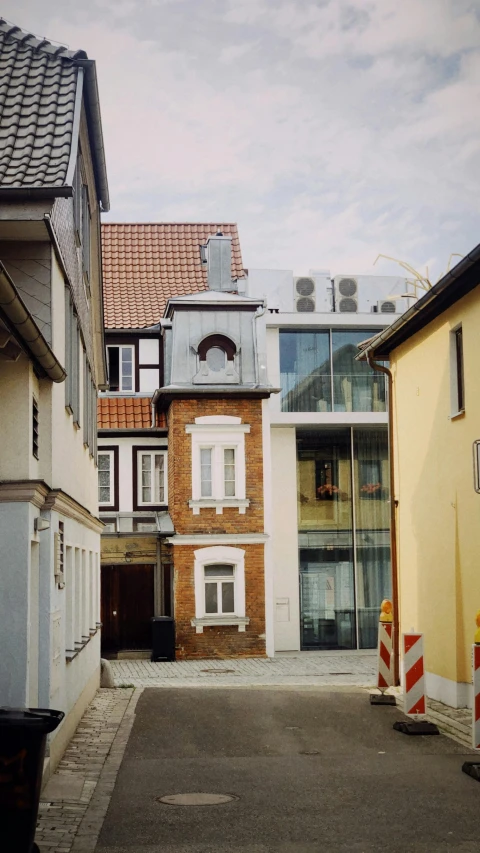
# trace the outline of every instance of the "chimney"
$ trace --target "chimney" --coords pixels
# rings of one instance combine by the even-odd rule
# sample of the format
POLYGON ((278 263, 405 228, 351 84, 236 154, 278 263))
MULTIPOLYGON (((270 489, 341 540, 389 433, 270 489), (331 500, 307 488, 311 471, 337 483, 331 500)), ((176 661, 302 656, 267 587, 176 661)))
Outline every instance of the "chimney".
POLYGON ((206 243, 204 256, 206 259, 208 286, 210 290, 219 291, 237 291, 237 284, 232 280, 231 269, 231 261, 232 251, 231 244, 232 240, 231 236, 224 236, 222 232, 218 231, 215 235, 208 238, 206 243))

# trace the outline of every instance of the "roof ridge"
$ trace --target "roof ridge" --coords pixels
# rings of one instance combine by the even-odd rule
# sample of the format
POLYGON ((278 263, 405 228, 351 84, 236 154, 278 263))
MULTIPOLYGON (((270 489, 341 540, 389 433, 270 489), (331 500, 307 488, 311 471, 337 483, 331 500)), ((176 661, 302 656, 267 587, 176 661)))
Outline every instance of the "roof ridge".
POLYGON ((88 59, 86 52, 82 50, 71 50, 60 44, 55 44, 44 38, 24 30, 0 16, 0 35, 2 34, 11 41, 15 41, 24 46, 32 49, 32 51, 45 53, 49 57, 73 60, 82 59, 88 59))

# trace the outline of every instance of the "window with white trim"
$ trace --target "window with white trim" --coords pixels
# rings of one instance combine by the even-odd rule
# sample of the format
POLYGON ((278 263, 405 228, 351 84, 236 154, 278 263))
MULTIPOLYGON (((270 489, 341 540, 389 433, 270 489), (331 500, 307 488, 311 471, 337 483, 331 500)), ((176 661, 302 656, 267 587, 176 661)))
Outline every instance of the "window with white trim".
POLYGON ((167 456, 166 451, 150 451, 146 449, 137 452, 137 501, 139 506, 165 504, 167 503, 166 485, 167 461, 167 456))
POLYGON ((220 545, 197 549, 194 553, 195 617, 190 622, 200 634, 205 626, 226 625, 238 626, 238 631, 244 631, 249 622, 246 612, 245 591, 245 550, 236 547, 220 545))
POLYGON ((235 614, 234 595, 234 577, 235 567, 231 565, 217 564, 219 565, 209 565, 204 567, 205 585, 205 614, 235 614))
POLYGON ((98 451, 98 469, 99 491, 99 506, 113 506, 115 501, 114 494, 114 451, 98 451))
POLYGON ((109 345, 107 348, 109 383, 109 391, 114 392, 135 391, 134 382, 134 347, 130 345, 109 345))
POLYGON ((249 503, 246 496, 245 447, 245 434, 250 431, 250 425, 241 423, 241 418, 224 416, 197 418, 194 424, 186 425, 186 432, 191 434, 192 446, 192 498, 189 503, 195 514, 199 514, 201 507, 216 507, 218 513, 222 512, 224 506, 236 506, 242 514, 249 503))

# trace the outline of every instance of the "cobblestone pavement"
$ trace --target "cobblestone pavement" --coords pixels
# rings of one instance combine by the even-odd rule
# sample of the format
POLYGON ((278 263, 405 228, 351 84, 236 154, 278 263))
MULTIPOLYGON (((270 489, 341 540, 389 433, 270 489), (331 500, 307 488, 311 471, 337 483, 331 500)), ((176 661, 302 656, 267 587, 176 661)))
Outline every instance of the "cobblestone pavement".
POLYGON ((372 652, 356 653, 335 652, 331 653, 300 652, 295 655, 282 653, 267 659, 259 658, 162 662, 154 663, 147 660, 113 660, 111 664, 116 685, 151 687, 202 687, 215 685, 223 687, 268 686, 358 686, 369 687, 376 682, 376 651, 372 652))
POLYGON ((133 720, 135 705, 142 690, 101 689, 85 713, 56 771, 49 780, 42 792, 35 840, 43 853, 93 853, 98 835, 105 815, 133 720))

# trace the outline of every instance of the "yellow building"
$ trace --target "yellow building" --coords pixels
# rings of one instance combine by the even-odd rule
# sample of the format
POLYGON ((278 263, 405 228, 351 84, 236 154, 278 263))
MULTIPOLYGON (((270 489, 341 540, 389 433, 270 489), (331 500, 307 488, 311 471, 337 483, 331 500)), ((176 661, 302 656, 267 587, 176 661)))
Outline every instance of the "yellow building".
POLYGON ((393 403, 391 410, 393 431, 394 487, 398 568, 400 633, 416 630, 424 633, 427 694, 456 708, 471 705, 471 647, 474 637, 476 612, 480 606, 480 488, 478 462, 480 431, 480 247, 478 246, 391 326, 370 341, 364 351, 367 361, 390 359, 393 403))

